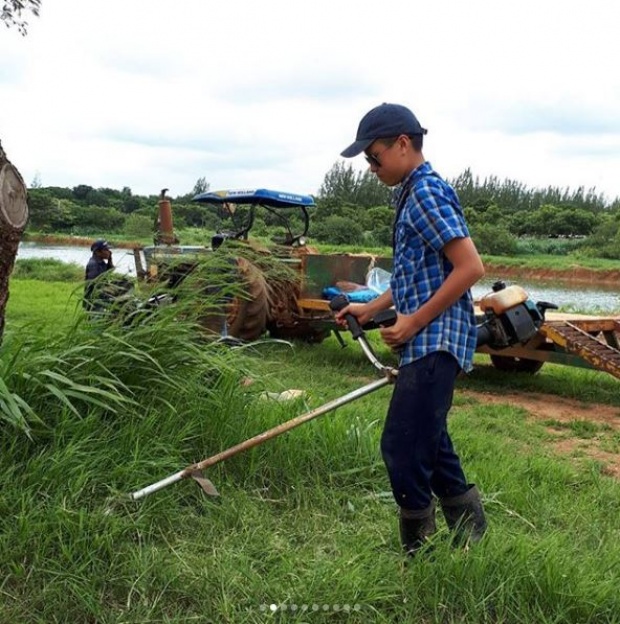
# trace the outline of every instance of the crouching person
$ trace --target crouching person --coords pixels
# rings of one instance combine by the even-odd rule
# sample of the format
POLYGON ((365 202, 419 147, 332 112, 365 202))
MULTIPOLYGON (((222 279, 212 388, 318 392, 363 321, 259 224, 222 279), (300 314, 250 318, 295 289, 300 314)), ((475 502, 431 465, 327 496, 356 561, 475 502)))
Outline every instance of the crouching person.
POLYGON ((91 246, 92 255, 87 264, 85 270, 85 285, 83 303, 84 308, 88 311, 93 312, 101 311, 105 306, 105 302, 97 287, 96 278, 110 270, 114 269, 112 253, 106 240, 96 240, 91 246))

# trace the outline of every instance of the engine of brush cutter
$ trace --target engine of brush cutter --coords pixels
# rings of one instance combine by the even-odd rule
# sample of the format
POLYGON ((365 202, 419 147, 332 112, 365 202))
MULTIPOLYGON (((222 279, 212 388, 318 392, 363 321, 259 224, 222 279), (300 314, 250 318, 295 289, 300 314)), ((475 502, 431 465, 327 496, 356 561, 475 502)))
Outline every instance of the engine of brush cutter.
POLYGON ((492 292, 482 297, 478 304, 482 314, 482 318, 478 318, 478 327, 477 346, 488 346, 494 349, 502 349, 518 344, 524 344, 535 336, 545 320, 545 313, 547 309, 557 309, 556 305, 546 302, 540 302, 534 303, 522 287, 514 285, 507 287, 503 281, 496 281, 492 287, 492 292))

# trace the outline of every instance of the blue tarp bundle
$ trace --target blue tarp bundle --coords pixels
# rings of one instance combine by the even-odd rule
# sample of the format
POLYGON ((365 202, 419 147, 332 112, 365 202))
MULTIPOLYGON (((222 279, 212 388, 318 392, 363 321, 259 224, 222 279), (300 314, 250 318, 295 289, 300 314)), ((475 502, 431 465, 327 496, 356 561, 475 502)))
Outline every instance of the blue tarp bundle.
POLYGON ((390 280, 391 274, 387 271, 379 267, 374 267, 369 272, 367 276, 366 283, 368 287, 350 291, 344 291, 336 286, 327 286, 322 292, 323 297, 330 300, 339 295, 346 295, 351 303, 365 303, 374 299, 387 290, 390 286, 390 280))
POLYGON ((346 292, 335 286, 331 286, 323 289, 322 293, 323 297, 330 300, 339 295, 345 294, 351 303, 365 303, 374 299, 379 296, 379 293, 371 289, 363 289, 346 292))

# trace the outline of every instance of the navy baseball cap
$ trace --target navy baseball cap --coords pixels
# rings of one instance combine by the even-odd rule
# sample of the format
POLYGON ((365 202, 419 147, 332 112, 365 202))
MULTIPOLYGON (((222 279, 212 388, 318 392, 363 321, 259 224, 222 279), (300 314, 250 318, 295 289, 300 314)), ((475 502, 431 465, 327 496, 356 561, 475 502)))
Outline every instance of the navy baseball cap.
POLYGON ((91 252, 99 251, 104 250, 108 250, 109 248, 108 242, 102 239, 99 239, 94 242, 91 246, 91 252))
POLYGON ((413 113, 406 107, 398 104, 384 103, 369 111, 362 119, 359 124, 355 142, 341 152, 341 156, 348 158, 356 156, 365 150, 377 139, 394 137, 404 134, 409 136, 426 134, 427 130, 422 127, 413 113))

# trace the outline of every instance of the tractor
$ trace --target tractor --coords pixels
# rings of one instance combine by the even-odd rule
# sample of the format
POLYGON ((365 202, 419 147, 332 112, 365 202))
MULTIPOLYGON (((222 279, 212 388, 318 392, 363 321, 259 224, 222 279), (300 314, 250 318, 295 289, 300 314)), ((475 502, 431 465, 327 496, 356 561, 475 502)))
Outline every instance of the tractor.
POLYGON ((320 342, 336 328, 324 289, 345 286, 353 296, 365 290, 367 275, 374 269, 391 270, 391 258, 362 254, 321 254, 306 243, 311 218, 308 212, 316 206, 311 196, 265 189, 231 190, 200 193, 192 201, 217 207, 229 214, 233 225, 232 230, 216 232, 212 237, 210 246, 181 246, 174 232, 171 202, 164 188, 159 199, 159 212, 154 246, 133 249, 138 278, 154 282, 166 282, 173 286, 194 268, 204 254, 215 253, 230 257, 234 267, 234 278, 243 282, 241 292, 226 302, 225 324, 213 329, 244 341, 255 340, 267 332, 271 337, 320 342), (249 235, 259 206, 273 215, 275 221, 282 224, 285 234, 272 240, 268 248, 250 239, 249 235), (277 275, 263 269, 265 264, 282 266, 277 275))

